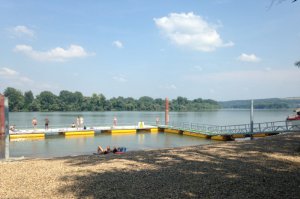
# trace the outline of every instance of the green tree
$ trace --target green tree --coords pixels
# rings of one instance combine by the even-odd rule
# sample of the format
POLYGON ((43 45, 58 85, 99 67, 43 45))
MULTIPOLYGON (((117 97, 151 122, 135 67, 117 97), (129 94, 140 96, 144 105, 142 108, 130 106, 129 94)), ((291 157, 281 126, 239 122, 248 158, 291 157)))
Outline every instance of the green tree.
POLYGON ((24 110, 29 111, 30 111, 30 108, 29 108, 32 103, 33 103, 34 97, 32 91, 28 91, 24 93, 24 110))
POLYGON ((63 111, 70 111, 72 110, 72 106, 74 102, 73 95, 73 93, 69 91, 63 90, 61 91, 60 92, 58 97, 60 104, 60 110, 63 111))
POLYGON ((164 100, 160 98, 156 98, 154 101, 155 105, 155 111, 164 111, 165 107, 165 100, 164 100))
POLYGON ((9 87, 7 88, 6 88, 4 92, 4 96, 8 97, 9 101, 9 110, 15 112, 22 111, 24 107, 24 97, 21 91, 14 89, 16 88, 9 87))
POLYGON ((138 101, 138 106, 139 110, 146 111, 148 111, 153 110, 155 106, 154 107, 154 102, 153 98, 146 96, 142 96, 144 97, 140 97, 138 101))
POLYGON ((37 112, 41 110, 40 104, 38 100, 36 99, 35 98, 31 104, 30 104, 28 108, 29 110, 30 111, 37 112))
POLYGON ((110 99, 111 109, 113 111, 120 111, 125 110, 125 100, 124 98, 119 96, 120 97, 116 98, 114 97, 110 99))
POLYGON ((82 103, 81 106, 81 110, 84 111, 92 111, 93 108, 91 102, 91 97, 83 97, 82 103))
POLYGON ((137 103, 135 99, 131 97, 127 97, 129 98, 125 98, 124 101, 125 102, 124 109, 127 111, 135 111, 137 108, 137 103))
POLYGON ((82 106, 84 98, 81 92, 76 91, 73 95, 74 95, 74 109, 78 111, 81 110, 82 110, 82 106))
POLYGON ((104 111, 104 108, 106 100, 104 95, 100 94, 98 95, 94 93, 91 98, 90 100, 91 106, 92 104, 92 110, 90 111, 104 111))
POLYGON ((71 92, 66 90, 64 90, 60 92, 58 98, 59 98, 60 106, 60 110, 63 111, 77 111, 82 110, 82 107, 83 97, 82 93, 81 93, 77 91, 74 93, 71 92))
MULTIPOLYGON (((35 99, 31 91, 24 92, 24 97, 21 92, 13 88, 9 87, 5 90, 5 95, 12 99, 10 102, 10 111, 20 111, 24 110, 29 111, 163 111, 165 107, 165 100, 160 98, 154 99, 147 96, 140 97, 138 100, 131 97, 124 98, 120 96, 117 98, 106 99, 103 94, 94 94, 90 97, 83 96, 79 91, 73 92, 75 93, 65 90, 61 91, 58 96, 57 96, 49 91, 42 91, 35 99)), ((200 111, 206 109, 216 109, 220 107, 217 101, 211 100, 205 100, 200 98, 192 100, 188 100, 187 98, 180 96, 170 101, 170 111, 200 111)), ((269 104, 267 105, 263 105, 260 107, 271 107, 275 108, 287 106, 283 104, 279 105, 269 104)))
POLYGON ((44 91, 40 93, 41 94, 37 96, 37 99, 40 105, 40 110, 43 111, 59 111, 60 108, 59 103, 59 99, 56 95, 49 91, 44 91))

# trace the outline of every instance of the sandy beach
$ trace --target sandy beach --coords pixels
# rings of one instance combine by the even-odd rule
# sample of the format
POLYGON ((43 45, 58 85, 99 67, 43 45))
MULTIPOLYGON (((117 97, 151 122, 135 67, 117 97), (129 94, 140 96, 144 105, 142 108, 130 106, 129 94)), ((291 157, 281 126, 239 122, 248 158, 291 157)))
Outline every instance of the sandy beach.
POLYGON ((120 155, 111 154, 107 155, 96 155, 43 159, 27 159, 15 161, 0 161, 0 198, 300 198, 300 133, 293 133, 274 136, 253 140, 238 142, 222 142, 210 145, 145 151, 135 151, 120 155))

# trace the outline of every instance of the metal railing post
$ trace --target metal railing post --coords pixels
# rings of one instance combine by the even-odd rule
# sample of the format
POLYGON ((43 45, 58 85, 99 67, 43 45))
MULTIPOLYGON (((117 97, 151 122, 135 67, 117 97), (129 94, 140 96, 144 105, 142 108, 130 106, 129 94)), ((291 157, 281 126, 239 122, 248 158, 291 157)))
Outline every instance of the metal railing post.
POLYGON ((9 110, 8 99, 6 96, 4 99, 5 114, 4 118, 5 116, 5 159, 9 159, 9 110))
POLYGON ((250 129, 252 135, 253 133, 253 100, 251 100, 251 106, 250 119, 250 129))

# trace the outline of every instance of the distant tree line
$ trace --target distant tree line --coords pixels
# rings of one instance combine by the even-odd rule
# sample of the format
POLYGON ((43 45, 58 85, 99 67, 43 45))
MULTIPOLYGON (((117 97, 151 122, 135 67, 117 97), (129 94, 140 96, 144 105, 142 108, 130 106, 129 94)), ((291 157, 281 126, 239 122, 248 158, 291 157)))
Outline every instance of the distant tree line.
MULTIPOLYGON (((11 87, 7 87, 4 92, 4 95, 9 98, 9 110, 13 112, 31 111, 36 112, 40 111, 44 112, 61 111, 164 111, 165 107, 165 100, 160 98, 154 99, 147 96, 140 97, 138 100, 131 97, 123 98, 125 97, 115 97, 108 99, 102 94, 92 94, 92 96, 85 96, 80 92, 71 92, 66 90, 60 91, 58 96, 49 91, 44 91, 36 96, 33 95, 32 91, 27 91, 23 93, 21 91, 11 87)), ((198 111, 210 109, 216 109, 221 108, 217 101, 207 99, 207 100, 199 98, 198 99, 190 100, 184 97, 178 97, 175 99, 171 100, 169 105, 171 111, 198 111)))
MULTIPOLYGON (((300 97, 296 97, 294 98, 288 98, 282 99, 278 98, 260 99, 258 99, 254 100, 254 108, 257 109, 282 109, 295 108, 300 107, 300 97)), ((251 101, 249 100, 232 100, 234 101, 229 101, 219 102, 222 108, 242 109, 250 109, 251 103, 251 101)))

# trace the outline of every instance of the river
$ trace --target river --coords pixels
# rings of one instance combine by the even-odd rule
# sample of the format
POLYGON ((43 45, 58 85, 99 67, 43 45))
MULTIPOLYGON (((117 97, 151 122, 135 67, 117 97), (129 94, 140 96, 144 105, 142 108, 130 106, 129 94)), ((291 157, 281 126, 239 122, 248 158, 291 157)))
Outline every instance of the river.
MULTIPOLYGON (((14 124, 18 129, 31 128, 31 122, 34 117, 38 119, 38 127, 43 128, 44 124, 44 120, 47 116, 50 122, 50 127, 66 127, 71 125, 75 121, 77 116, 83 116, 85 125, 90 126, 101 126, 105 125, 109 126, 113 124, 113 118, 116 117, 119 125, 126 124, 136 124, 140 121, 144 121, 145 123, 154 124, 156 123, 156 118, 159 118, 161 124, 164 124, 164 112, 137 112, 139 111, 129 112, 126 111, 122 112, 14 112, 9 114, 9 120, 11 125, 14 124)), ((170 112, 169 115, 170 122, 184 122, 206 124, 220 125, 243 124, 249 123, 250 117, 250 110, 234 110, 220 109, 222 110, 197 112, 170 112)), ((281 121, 285 120, 288 115, 292 113, 292 110, 254 110, 254 122, 260 122, 281 121)))
MULTIPOLYGON (((97 145, 106 146, 126 146, 129 150, 139 150, 164 148, 196 145, 213 143, 213 141, 199 138, 172 134, 156 133, 158 134, 142 133, 134 134, 113 136, 105 134, 89 137, 79 137, 67 139, 61 136, 55 136, 40 140, 10 141, 10 156, 15 157, 25 156, 26 157, 54 157, 72 155, 76 155, 91 154, 96 151, 97 145)), ((15 125, 17 129, 31 128, 31 122, 34 117, 38 119, 38 128, 44 128, 44 119, 48 118, 50 122, 49 128, 64 127, 70 126, 75 120, 78 115, 84 117, 84 124, 89 127, 96 126, 112 126, 114 117, 116 117, 118 125, 137 125, 138 121, 142 121, 146 124, 155 124, 158 117, 160 122, 164 124, 164 112, 18 112, 14 112, 9 114, 10 125, 15 125)), ((170 123, 177 123, 182 122, 219 125, 244 124, 249 123, 250 119, 250 110, 230 110, 225 109, 221 110, 196 112, 170 112, 170 123)), ((292 113, 292 110, 254 110, 254 122, 260 122, 281 121, 285 120, 288 115, 292 113)), ((0 158, 4 157, 4 140, 0 141, 0 158)))

